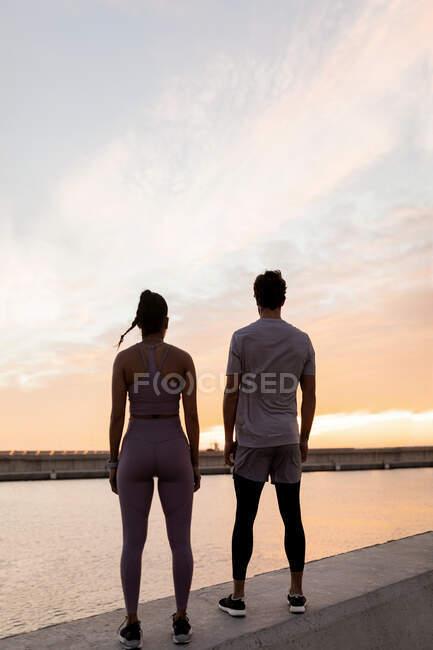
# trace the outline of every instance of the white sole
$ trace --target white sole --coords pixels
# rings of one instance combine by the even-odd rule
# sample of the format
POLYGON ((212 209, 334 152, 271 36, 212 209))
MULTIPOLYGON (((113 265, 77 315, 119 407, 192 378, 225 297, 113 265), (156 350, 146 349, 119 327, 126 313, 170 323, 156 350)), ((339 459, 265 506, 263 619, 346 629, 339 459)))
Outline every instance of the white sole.
POLYGON ((219 603, 219 608, 223 611, 235 617, 242 617, 246 615, 246 610, 241 610, 243 611, 236 610, 222 606, 219 603))
POLYGON ((290 605, 290 612, 296 614, 300 614, 305 613, 305 607, 304 605, 300 606, 294 606, 290 605))
POLYGON ((140 648, 143 646, 142 645, 141 641, 137 640, 129 641, 127 640, 119 634, 119 639, 122 645, 126 648, 130 648, 132 649, 136 648, 140 648))
POLYGON ((190 642, 191 638, 192 632, 190 632, 186 635, 174 635, 173 634, 172 639, 175 644, 186 644, 190 642))

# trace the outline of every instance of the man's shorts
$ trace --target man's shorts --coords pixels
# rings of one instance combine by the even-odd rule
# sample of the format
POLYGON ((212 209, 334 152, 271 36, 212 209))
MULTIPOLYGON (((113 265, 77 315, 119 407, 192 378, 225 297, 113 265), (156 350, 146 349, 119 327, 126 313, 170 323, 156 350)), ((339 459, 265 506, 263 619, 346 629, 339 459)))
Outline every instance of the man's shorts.
POLYGON ((300 481, 302 469, 301 453, 299 443, 268 447, 252 448, 250 447, 238 446, 236 450, 234 462, 234 473, 254 481, 263 482, 267 482, 270 474, 272 484, 279 483, 295 483, 300 481))

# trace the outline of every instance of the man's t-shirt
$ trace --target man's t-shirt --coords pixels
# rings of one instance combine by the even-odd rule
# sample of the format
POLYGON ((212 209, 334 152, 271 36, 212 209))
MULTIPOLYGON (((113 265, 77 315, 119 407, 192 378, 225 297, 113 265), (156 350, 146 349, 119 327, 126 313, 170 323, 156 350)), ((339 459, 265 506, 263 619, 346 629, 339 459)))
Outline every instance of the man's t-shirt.
POLYGON ((315 354, 309 335, 282 319, 268 318, 259 318, 258 320, 234 332, 231 339, 226 375, 238 374, 242 376, 236 415, 236 439, 239 445, 250 447, 264 447, 299 443, 299 429, 297 419, 296 389, 302 374, 315 375, 315 354))

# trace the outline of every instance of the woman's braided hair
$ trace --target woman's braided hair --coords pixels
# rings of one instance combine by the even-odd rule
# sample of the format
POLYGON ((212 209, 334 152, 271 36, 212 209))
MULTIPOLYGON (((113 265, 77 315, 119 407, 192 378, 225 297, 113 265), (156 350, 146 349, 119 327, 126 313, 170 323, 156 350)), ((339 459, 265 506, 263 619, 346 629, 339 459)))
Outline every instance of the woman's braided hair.
POLYGON ((135 319, 133 320, 131 325, 121 336, 116 348, 119 348, 126 334, 136 326, 140 327, 144 335, 160 332, 162 328, 164 320, 168 312, 168 308, 165 299, 159 294, 146 289, 141 293, 135 319))

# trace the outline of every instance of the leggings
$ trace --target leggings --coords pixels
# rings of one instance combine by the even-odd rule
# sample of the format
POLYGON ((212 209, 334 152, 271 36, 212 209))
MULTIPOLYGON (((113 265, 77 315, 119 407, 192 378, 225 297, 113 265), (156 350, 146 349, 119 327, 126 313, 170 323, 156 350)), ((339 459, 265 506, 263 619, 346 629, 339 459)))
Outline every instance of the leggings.
POLYGON ((120 572, 127 613, 136 613, 138 605, 142 565, 142 554, 147 535, 148 519, 154 488, 154 476, 158 476, 158 491, 166 522, 167 533, 172 553, 172 568, 177 609, 186 609, 191 585, 193 569, 193 559, 190 541, 190 531, 194 483, 193 472, 189 449, 179 418, 142 419, 131 417, 123 442, 117 472, 117 487, 122 518, 123 544, 120 562, 120 572))
MULTIPOLYGON (((248 479, 237 474, 233 473, 237 502, 236 516, 232 539, 232 559, 233 579, 238 580, 245 580, 247 567, 251 557, 253 548, 253 525, 257 512, 260 498, 264 483, 248 479)), ((284 522, 285 530, 284 546, 291 572, 303 571, 305 558, 305 536, 301 518, 300 503, 299 499, 300 481, 296 483, 275 483, 276 491, 280 513, 284 522)))

